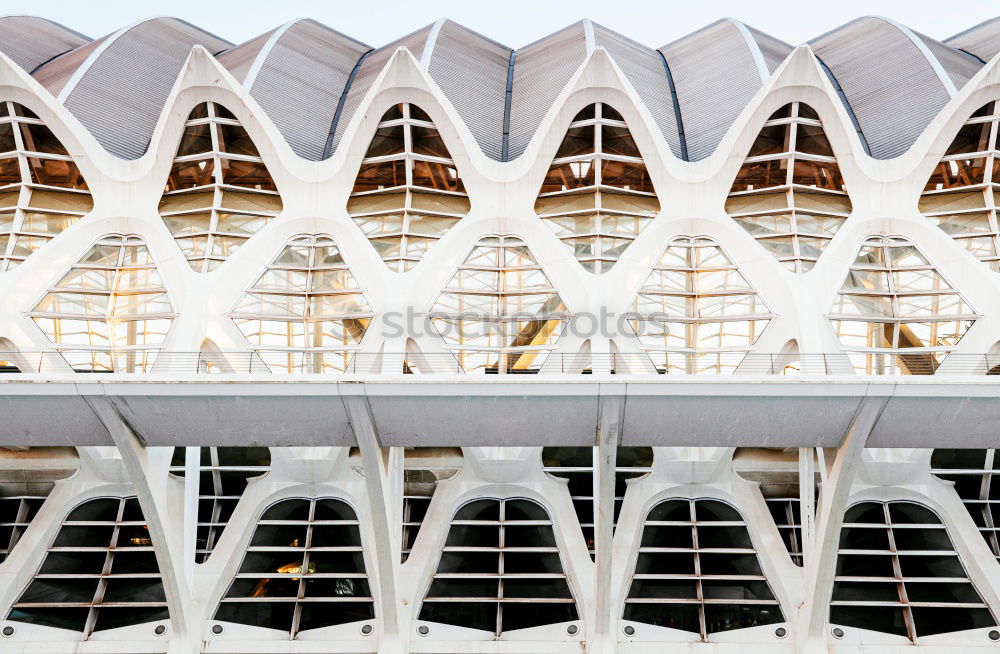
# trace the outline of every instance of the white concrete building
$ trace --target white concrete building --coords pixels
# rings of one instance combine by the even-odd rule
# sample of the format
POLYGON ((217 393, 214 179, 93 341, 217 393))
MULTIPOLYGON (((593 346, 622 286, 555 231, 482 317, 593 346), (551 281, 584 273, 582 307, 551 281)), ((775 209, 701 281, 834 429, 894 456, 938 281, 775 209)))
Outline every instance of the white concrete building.
POLYGON ((796 48, 728 18, 654 51, 586 19, 516 51, 445 19, 375 50, 307 18, 236 45, 175 18, 150 18, 94 40, 42 18, 0 16, 0 654, 478 653, 948 653, 1000 647, 1000 490, 995 490, 1000 358, 1000 18, 940 42, 884 18, 864 17, 796 48))

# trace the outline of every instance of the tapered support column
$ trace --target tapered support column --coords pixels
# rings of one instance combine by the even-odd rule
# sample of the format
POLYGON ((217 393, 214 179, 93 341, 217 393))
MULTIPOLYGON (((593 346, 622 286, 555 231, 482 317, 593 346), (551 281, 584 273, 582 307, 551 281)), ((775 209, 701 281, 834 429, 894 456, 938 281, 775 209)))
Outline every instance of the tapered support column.
POLYGON ((360 452, 365 472, 365 480, 369 506, 369 513, 375 538, 374 557, 378 569, 377 574, 379 615, 382 629, 379 652, 383 654, 395 654, 407 651, 408 638, 400 630, 398 593, 400 556, 400 535, 393 532, 398 523, 394 518, 397 512, 396 503, 392 490, 395 486, 389 464, 394 460, 399 460, 399 455, 391 456, 387 450, 384 456, 368 400, 364 395, 341 395, 360 452))
POLYGON ((615 617, 612 613, 613 601, 612 550, 615 495, 617 450, 621 437, 625 400, 624 396, 600 397, 597 431, 597 463, 595 467, 596 504, 595 511, 595 615, 592 633, 588 639, 589 646, 588 651, 609 654, 615 651, 617 639, 614 628, 615 617))
POLYGON ((891 396, 887 394, 882 396, 868 396, 863 399, 837 452, 832 469, 824 485, 811 550, 805 554, 806 597, 798 616, 797 636, 800 644, 799 651, 805 654, 826 652, 824 628, 827 620, 827 609, 833 588, 840 532, 854 479, 867 441, 891 396))
POLYGON ((815 533, 815 504, 816 498, 814 481, 815 477, 815 461, 813 448, 799 448, 799 482, 801 534, 801 541, 799 545, 803 554, 803 566, 808 566, 813 552, 815 533))
POLYGON ((178 530, 170 519, 166 491, 166 461, 158 468, 152 463, 144 440, 126 421, 110 399, 102 396, 84 396, 86 400, 115 443, 131 481, 148 528, 168 605, 173 635, 169 651, 173 653, 199 652, 201 635, 193 621, 197 615, 186 579, 182 543, 178 535, 184 530, 178 530))

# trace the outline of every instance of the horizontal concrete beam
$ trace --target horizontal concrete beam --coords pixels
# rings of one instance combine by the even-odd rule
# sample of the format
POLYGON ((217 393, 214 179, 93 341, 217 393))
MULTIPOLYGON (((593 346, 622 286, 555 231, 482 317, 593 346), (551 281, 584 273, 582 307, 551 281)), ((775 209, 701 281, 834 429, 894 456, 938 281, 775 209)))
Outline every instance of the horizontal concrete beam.
POLYGON ((595 445, 599 398, 618 395, 624 398, 623 445, 687 446, 837 447, 862 399, 869 396, 891 396, 868 442, 868 447, 1000 447, 1000 386, 991 377, 947 378, 774 377, 682 378, 610 375, 473 378, 466 376, 345 376, 336 378, 231 375, 178 377, 119 375, 19 375, 0 380, 0 446, 112 445, 112 440, 83 397, 108 396, 131 426, 150 446, 294 446, 355 444, 341 396, 367 395, 383 446, 482 446, 595 445))

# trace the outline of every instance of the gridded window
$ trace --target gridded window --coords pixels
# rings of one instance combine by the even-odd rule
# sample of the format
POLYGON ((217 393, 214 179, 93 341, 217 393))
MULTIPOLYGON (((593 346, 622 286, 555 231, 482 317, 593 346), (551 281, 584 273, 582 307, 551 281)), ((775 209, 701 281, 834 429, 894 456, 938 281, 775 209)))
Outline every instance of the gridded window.
POLYGON ((0 498, 0 564, 7 558, 44 502, 45 496, 7 496, 0 498))
POLYGON ((236 117, 221 105, 210 102, 197 105, 188 118, 159 206, 159 213, 193 269, 200 272, 213 270, 263 227, 282 210, 282 202, 272 178, 255 145, 236 117))
POLYGON ((726 209, 730 216, 791 272, 808 272, 853 209, 836 158, 816 112, 803 102, 793 102, 774 112, 761 130, 735 180, 726 203, 726 209))
MULTIPOLYGON (((542 452, 544 470, 552 475, 568 479, 568 489, 592 559, 595 552, 595 517, 597 513, 597 478, 593 471, 599 466, 599 450, 595 447, 545 447, 542 452)), ((653 449, 646 447, 619 447, 616 456, 613 527, 616 527, 627 485, 627 480, 643 476, 650 471, 653 460, 653 449)))
POLYGON ((281 500, 270 506, 261 515, 238 572, 217 609, 213 619, 285 631, 293 638, 300 632, 374 618, 374 604, 366 572, 359 524, 355 511, 343 501, 331 498, 281 500))
POLYGON ((88 636, 92 632, 169 619, 162 582, 149 532, 137 498, 93 498, 74 508, 64 520, 41 565, 31 582, 12 607, 6 619, 81 632, 88 636))
MULTIPOLYGON (((197 523, 196 562, 201 563, 206 561, 218 542, 249 481, 266 473, 270 464, 270 450, 265 447, 201 447, 199 455, 199 489, 197 523)), ((186 447, 175 447, 170 472, 180 477, 185 475, 186 447)))
POLYGON ((995 449, 934 449, 931 462, 932 472, 944 480, 954 482, 955 489, 994 555, 1000 560, 1000 486, 1000 479, 995 486, 993 480, 994 475, 1000 476, 1000 457, 995 449))
POLYGON ((990 102, 975 112, 960 129, 926 184, 920 202, 920 210, 934 223, 963 247, 995 271, 1000 271, 997 242, 1000 237, 997 216, 997 206, 1000 202, 1000 157, 998 157, 997 132, 1000 119, 1000 102, 990 102))
POLYGON ((872 236, 865 240, 832 307, 829 317, 842 344, 857 371, 863 374, 933 374, 947 352, 954 348, 977 317, 961 295, 928 261, 915 244, 903 237, 872 236))
POLYGON ((438 481, 452 477, 461 469, 463 456, 460 448, 407 447, 404 452, 404 476, 403 499, 402 542, 402 562, 407 560, 416 540, 431 503, 438 481))
POLYGON ((356 350, 373 316, 371 308, 335 241, 329 235, 295 235, 286 245, 237 304, 229 315, 271 371, 313 373, 342 372, 346 370, 352 353, 356 350))
POLYGON ((453 518, 437 569, 420 611, 418 619, 491 632, 498 638, 510 631, 578 620, 576 604, 566 578, 550 517, 544 507, 528 499, 477 499, 462 506, 453 518))
POLYGON ((904 636, 915 642, 919 637, 996 625, 994 617, 971 582, 946 530, 939 517, 928 508, 911 502, 862 502, 847 509, 841 531, 835 580, 830 608, 830 623, 904 636))
POLYGON ((93 202, 84 178, 66 149, 45 124, 30 110, 14 102, 0 101, 0 272, 13 269, 32 253, 78 220, 92 209, 93 202))
POLYGON ((42 298, 29 314, 50 340, 78 372, 149 372, 167 335, 175 314, 155 261, 142 238, 136 235, 108 235, 99 239, 42 298))
POLYGON ((670 243, 641 288, 633 304, 635 319, 631 321, 642 345, 661 373, 722 374, 733 372, 753 345, 773 316, 762 299, 716 242, 706 237, 680 236, 670 243))
POLYGON ((415 105, 405 103, 392 106, 383 116, 362 162, 348 205, 348 211, 392 271, 405 272, 417 264, 431 246, 469 212, 470 204, 463 182, 440 134, 428 115, 415 105))
POLYGON ((801 567, 803 563, 803 554, 801 504, 799 497, 771 497, 765 499, 767 506, 789 554, 794 564, 801 567))
POLYGON ((762 571, 751 537, 741 514, 729 504, 713 499, 670 499, 655 505, 647 514, 623 616, 626 620, 695 633, 705 638, 708 634, 783 622, 783 614, 762 571))
POLYGON ((624 251, 659 211, 659 203, 641 155, 622 116, 607 104, 597 103, 585 108, 575 116, 544 180, 534 210, 563 242, 587 270, 598 274, 610 270, 624 251))
POLYGON ((433 324, 466 371, 525 373, 537 372, 549 351, 554 347, 568 316, 565 304, 523 240, 513 236, 493 236, 480 239, 448 283, 432 309, 433 324))

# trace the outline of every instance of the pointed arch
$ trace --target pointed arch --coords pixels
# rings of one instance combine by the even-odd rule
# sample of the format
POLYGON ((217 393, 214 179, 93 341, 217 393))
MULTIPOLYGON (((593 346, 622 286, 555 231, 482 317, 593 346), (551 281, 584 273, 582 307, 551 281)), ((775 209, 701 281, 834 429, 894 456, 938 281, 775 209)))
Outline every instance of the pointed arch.
POLYGON ((209 338, 205 338, 202 342, 199 354, 199 372, 218 373, 233 373, 236 371, 229 362, 225 355, 214 341, 209 338))
POLYGON ((18 103, 0 100, 0 272, 13 269, 34 252, 91 211, 93 201, 85 179, 64 145, 35 113, 18 103))
POLYGON ((925 185, 919 204, 920 211, 957 243, 994 271, 1000 272, 1000 227, 997 216, 998 199, 993 190, 995 184, 1000 184, 1000 170, 995 169, 1000 157, 997 132, 1000 121, 1000 102, 992 101, 976 110, 962 125, 925 185))
POLYGON ((523 240, 512 235, 482 237, 474 246, 432 307, 432 323, 466 372, 479 371, 490 373, 535 373, 540 369, 547 355, 554 347, 569 317, 565 303, 523 240))
POLYGON ((49 290, 28 314, 77 372, 149 372, 163 345, 176 314, 156 263, 144 240, 138 235, 111 234, 99 238, 83 255, 49 290))
POLYGON ((375 314, 364 293, 344 259, 336 241, 327 234, 301 234, 291 238, 228 314, 270 371, 314 373, 344 372, 375 314))
POLYGON ((256 146, 236 116, 219 103, 205 101, 195 106, 188 118, 159 205, 159 213, 193 270, 201 272, 214 270, 251 237, 282 211, 283 204, 274 181, 256 146))
POLYGON ((382 117, 360 167, 347 207, 348 211, 390 270, 404 273, 417 264, 436 241, 444 236, 470 209, 470 201, 457 167, 431 118, 414 103, 402 103, 391 106, 382 117))
POLYGON ((642 157, 623 117, 608 104, 600 102, 585 107, 574 117, 545 177, 535 204, 535 211, 588 271, 599 274, 608 271, 643 229, 660 211, 659 201, 642 157))
POLYGON ((0 373, 28 373, 35 372, 35 368, 27 360, 16 345, 10 340, 0 336, 0 373))
POLYGON ((732 262, 718 243, 707 237, 679 236, 670 242, 633 301, 633 318, 630 322, 643 348, 662 374, 726 374, 735 370, 774 316, 763 299, 732 262))
POLYGON ((852 207, 835 155, 817 113, 805 103, 796 101, 781 107, 766 121, 738 173, 726 202, 726 212, 791 272, 807 272, 813 267, 822 252, 850 214, 852 207))
POLYGON ((954 348, 978 316, 960 293, 937 270, 914 243, 904 237, 879 235, 866 238, 847 275, 828 316, 856 371, 862 374, 933 374, 946 354, 954 348))

